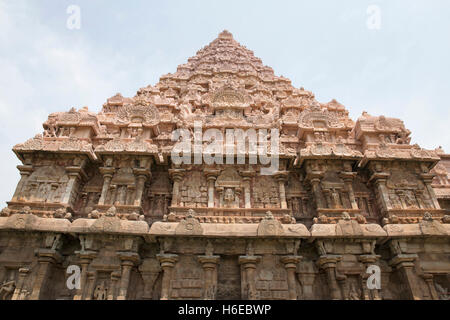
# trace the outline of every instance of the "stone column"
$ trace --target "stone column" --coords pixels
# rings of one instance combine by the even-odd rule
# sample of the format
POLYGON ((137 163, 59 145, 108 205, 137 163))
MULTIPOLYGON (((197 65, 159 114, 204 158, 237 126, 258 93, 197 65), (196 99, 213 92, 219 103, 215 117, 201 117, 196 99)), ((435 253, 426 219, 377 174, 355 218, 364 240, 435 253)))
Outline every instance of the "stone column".
POLYGON ((101 196, 98 203, 100 205, 104 205, 106 201, 108 191, 110 187, 110 185, 115 169, 111 167, 102 167, 104 168, 100 168, 100 171, 103 175, 104 180, 102 189, 101 196))
POLYGON ((323 175, 322 172, 314 171, 307 173, 306 177, 306 181, 307 179, 311 185, 312 189, 318 209, 327 207, 320 184, 323 175))
POLYGON ((247 208, 251 208, 251 201, 250 182, 250 177, 244 177, 243 181, 244 187, 244 207, 247 208))
POLYGON ((205 169, 204 172, 208 182, 208 208, 213 208, 215 205, 215 196, 214 198, 215 191, 214 193, 215 182, 220 172, 220 170, 210 169, 205 169))
POLYGON ((149 173, 147 169, 139 168, 134 168, 133 170, 135 174, 136 176, 137 174, 137 184, 135 197, 134 202, 134 206, 140 206, 142 202, 142 198, 144 189, 145 183, 149 176, 151 179, 151 174, 149 173))
POLYGON ((170 298, 170 289, 173 269, 175 265, 178 260, 178 255, 172 254, 158 254, 157 257, 161 265, 161 267, 163 271, 162 286, 161 291, 161 300, 169 300, 170 298))
POLYGON ((244 207, 248 209, 251 208, 251 194, 250 183, 252 178, 255 174, 255 172, 253 171, 242 171, 240 172, 243 177, 244 197, 244 203, 245 203, 244 207))
POLYGON ((69 204, 71 200, 72 194, 72 192, 77 181, 79 177, 80 176, 76 173, 69 173, 69 180, 67 184, 66 189, 61 202, 65 204, 69 204))
POLYGON ((434 300, 439 300, 439 297, 436 291, 436 289, 434 285, 433 276, 433 274, 429 273, 424 273, 422 276, 424 279, 428 287, 430 294, 431 299, 434 300))
POLYGON ((21 178, 17 186, 13 196, 12 201, 18 201, 20 198, 22 194, 22 190, 28 178, 31 174, 33 171, 33 166, 31 165, 21 165, 17 166, 20 172, 21 178))
POLYGON ((323 255, 319 258, 318 263, 319 268, 325 270, 327 276, 330 293, 331 299, 336 300, 341 299, 341 295, 339 287, 337 283, 336 274, 336 265, 339 260, 340 262, 341 256, 339 255, 332 255, 326 254, 328 255, 323 255))
POLYGON ((217 291, 217 265, 219 261, 220 257, 212 255, 205 256, 198 256, 198 260, 202 265, 204 272, 204 294, 203 299, 208 300, 215 300, 217 291))
POLYGON ((80 179, 83 177, 87 177, 82 168, 82 166, 68 166, 70 167, 66 167, 66 171, 69 177, 69 182, 68 180, 65 192, 62 197, 61 203, 70 205, 73 200, 73 195, 74 191, 77 187, 80 179))
POLYGON ((95 287, 97 279, 97 271, 93 270, 95 271, 88 271, 87 274, 87 280, 88 278, 87 285, 86 289, 87 288, 85 296, 85 300, 92 300, 95 289, 95 287))
POLYGON ((84 299, 85 293, 87 293, 86 286, 87 288, 87 281, 88 267, 92 260, 96 257, 97 253, 98 252, 92 251, 77 251, 76 253, 79 257, 81 266, 80 285, 80 289, 78 290, 77 291, 73 299, 74 300, 80 300, 84 299))
POLYGON ((115 295, 116 287, 118 282, 121 277, 121 274, 118 272, 112 272, 111 275, 111 285, 108 294, 107 300, 113 300, 115 299, 115 295))
POLYGON ((369 181, 374 181, 375 186, 378 194, 378 198, 380 201, 381 208, 385 213, 392 208, 392 206, 390 202, 389 196, 386 185, 387 180, 390 175, 389 173, 377 172, 370 177, 369 181))
POLYGON ((282 172, 278 172, 275 176, 276 180, 277 179, 279 186, 279 193, 280 197, 281 209, 287 209, 287 205, 285 187, 285 182, 287 181, 288 173, 284 171, 282 172))
POLYGON ((172 201, 172 202, 171 206, 175 207, 178 206, 179 202, 179 189, 180 183, 184 175, 185 170, 183 169, 170 169, 169 172, 172 178, 173 182, 172 201))
POLYGON ((289 294, 289 299, 292 300, 297 300, 298 296, 297 295, 297 283, 295 274, 297 267, 297 265, 301 259, 301 257, 299 256, 285 256, 281 258, 281 262, 283 263, 287 273, 287 279, 289 294))
POLYGON ((244 285, 249 289, 246 291, 247 297, 242 297, 243 299, 254 300, 258 298, 256 293, 255 278, 254 274, 256 267, 256 265, 261 258, 258 256, 239 256, 239 264, 242 265, 242 269, 245 274, 241 277, 246 280, 244 285))
POLYGON ((433 187, 432 189, 431 183, 434 177, 434 174, 421 174, 421 176, 423 180, 435 208, 436 209, 441 209, 435 193, 433 187))
POLYGON ((119 293, 117 299, 118 300, 125 300, 127 296, 129 284, 131 270, 134 265, 139 261, 139 255, 134 252, 119 252, 118 255, 121 261, 122 269, 119 289, 119 293))
MULTIPOLYGON (((364 300, 381 300, 380 294, 378 289, 368 289, 367 285, 367 281, 370 276, 371 275, 366 272, 369 266, 375 264, 376 262, 380 257, 379 255, 367 254, 363 254, 365 255, 360 255, 358 256, 358 260, 363 264, 364 268, 363 272, 361 276, 362 285, 364 300)), ((381 273, 380 275, 380 285, 381 283, 381 273)))
POLYGON ((417 281, 416 276, 413 271, 414 267, 414 261, 418 258, 417 254, 399 254, 389 261, 390 266, 391 266, 400 272, 404 280, 407 291, 408 299, 419 300, 421 299, 421 289, 417 281))
POLYGON ((355 172, 341 172, 341 174, 340 175, 344 182, 347 193, 348 193, 350 202, 352 209, 358 209, 358 205, 354 194, 353 186, 353 182, 354 178, 357 173, 355 172))
POLYGON ((37 252, 39 265, 36 277, 33 286, 31 295, 29 300, 37 300, 41 299, 41 291, 46 282, 48 278, 49 273, 49 269, 52 264, 60 262, 62 258, 58 252, 52 249, 39 249, 37 252))

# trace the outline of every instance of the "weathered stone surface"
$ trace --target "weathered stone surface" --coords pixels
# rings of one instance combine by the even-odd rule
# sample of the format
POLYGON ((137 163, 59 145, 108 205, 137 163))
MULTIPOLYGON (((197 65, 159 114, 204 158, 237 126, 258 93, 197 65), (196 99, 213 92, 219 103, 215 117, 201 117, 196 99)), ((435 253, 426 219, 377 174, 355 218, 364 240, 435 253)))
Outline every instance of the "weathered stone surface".
POLYGON ((449 299, 450 249, 450 156, 440 148, 428 151, 410 143, 410 132, 400 119, 364 113, 354 122, 344 106, 335 100, 319 103, 312 92, 293 87, 289 79, 277 75, 248 49, 238 43, 229 32, 225 31, 173 73, 162 76, 157 84, 139 89, 133 98, 118 94, 108 99, 99 113, 90 112, 87 107, 51 114, 43 124, 44 132, 12 148, 22 163, 18 167, 21 177, 12 199, 0 213, 0 299, 73 299, 77 300, 170 299, 449 299), (174 153, 181 146, 171 136, 179 134, 191 137, 185 147, 192 152, 181 164, 174 153), (77 266, 81 269, 81 290, 67 287, 67 279, 77 266), (380 288, 367 287, 368 270, 380 270, 380 288))

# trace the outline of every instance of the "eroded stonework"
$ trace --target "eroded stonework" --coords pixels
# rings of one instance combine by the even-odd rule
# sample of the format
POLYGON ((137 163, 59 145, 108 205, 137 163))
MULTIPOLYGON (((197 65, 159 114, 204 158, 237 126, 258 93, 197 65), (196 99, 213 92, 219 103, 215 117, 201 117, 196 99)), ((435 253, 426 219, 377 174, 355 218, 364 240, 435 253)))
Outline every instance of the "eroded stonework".
MULTIPOLYGON (((84 108, 51 114, 43 125, 44 133, 12 148, 23 164, 18 167, 21 177, 12 199, 0 214, 0 299, 92 299, 96 300, 155 299, 449 299, 450 275, 450 156, 440 149, 426 150, 410 143, 410 132, 401 120, 363 113, 354 123, 343 105, 334 100, 320 104, 311 92, 293 87, 288 79, 277 76, 247 49, 235 41, 229 32, 224 31, 210 44, 199 51, 174 73, 163 76, 158 84, 140 89, 134 98, 126 98, 119 94, 107 100, 99 114, 84 108), (171 156, 173 130, 182 128, 194 132, 194 122, 201 122, 203 132, 213 127, 223 132, 228 128, 253 129, 278 129, 280 133, 280 154, 278 171, 271 175, 261 175, 263 164, 175 164, 171 156), (379 290, 367 287, 368 268, 375 265, 381 269, 379 290), (80 267, 80 289, 67 286, 71 281, 70 265, 80 267)), ((246 157, 250 156, 247 144, 246 157)))

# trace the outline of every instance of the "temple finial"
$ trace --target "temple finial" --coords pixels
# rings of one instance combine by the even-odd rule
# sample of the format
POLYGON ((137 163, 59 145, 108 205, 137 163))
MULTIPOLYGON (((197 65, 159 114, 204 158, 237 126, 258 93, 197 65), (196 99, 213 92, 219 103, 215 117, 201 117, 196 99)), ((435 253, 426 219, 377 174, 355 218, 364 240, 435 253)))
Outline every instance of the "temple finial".
POLYGON ((233 39, 233 36, 229 31, 225 30, 223 31, 219 34, 219 38, 222 39, 233 39))

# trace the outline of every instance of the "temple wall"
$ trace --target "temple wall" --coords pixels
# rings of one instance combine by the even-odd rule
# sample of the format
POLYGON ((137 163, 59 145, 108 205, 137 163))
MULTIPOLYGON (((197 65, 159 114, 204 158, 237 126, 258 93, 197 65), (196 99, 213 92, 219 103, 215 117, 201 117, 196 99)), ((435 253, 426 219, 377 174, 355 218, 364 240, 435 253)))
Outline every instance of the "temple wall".
POLYGON ((21 176, 11 200, 0 212, 0 299, 26 300, 47 299, 102 300, 147 299, 351 299, 449 299, 450 251, 450 156, 441 149, 427 150, 411 142, 410 132, 401 119, 370 115, 366 111, 354 122, 345 107, 334 99, 325 103, 317 101, 311 91, 293 87, 290 80, 278 76, 248 49, 238 43, 229 32, 225 31, 173 73, 162 76, 157 84, 139 89, 134 97, 123 97, 121 93, 109 98, 97 114, 87 108, 51 113, 43 124, 44 132, 12 148, 22 164, 17 167, 21 176), (72 288, 75 275, 81 282, 79 288, 72 288), (367 284, 369 279, 379 279, 374 287, 367 284))

